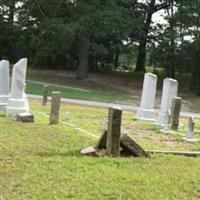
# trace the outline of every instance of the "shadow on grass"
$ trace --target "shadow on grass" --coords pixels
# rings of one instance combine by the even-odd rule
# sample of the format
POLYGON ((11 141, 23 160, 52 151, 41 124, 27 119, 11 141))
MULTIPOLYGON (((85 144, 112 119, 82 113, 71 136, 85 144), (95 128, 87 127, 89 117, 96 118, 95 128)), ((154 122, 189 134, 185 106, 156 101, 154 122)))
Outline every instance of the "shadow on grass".
POLYGON ((0 117, 2 118, 6 117, 4 116, 6 115, 0 112, 0 117))
POLYGON ((45 157, 57 157, 55 156, 67 157, 74 156, 79 157, 81 156, 80 151, 80 149, 77 150, 65 152, 39 152, 35 154, 36 156, 45 157))

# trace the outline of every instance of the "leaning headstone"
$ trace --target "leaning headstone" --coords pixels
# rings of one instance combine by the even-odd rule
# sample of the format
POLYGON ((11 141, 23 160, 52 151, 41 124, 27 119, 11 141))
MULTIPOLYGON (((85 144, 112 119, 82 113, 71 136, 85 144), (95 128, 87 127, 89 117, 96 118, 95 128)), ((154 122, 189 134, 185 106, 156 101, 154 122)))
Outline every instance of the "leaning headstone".
POLYGON ((5 60, 1 60, 3 61, 0 61, 0 110, 5 110, 6 105, 7 107, 9 96, 9 81, 10 83, 9 78, 9 61, 5 60))
POLYGON ((172 123, 171 128, 174 130, 178 130, 179 125, 180 111, 181 111, 182 99, 179 97, 174 97, 172 101, 171 111, 172 119, 172 123))
POLYGON ((43 90, 43 98, 42 105, 45 106, 48 100, 48 85, 44 85, 43 90))
POLYGON ((154 107, 156 91, 157 81, 157 76, 154 74, 150 73, 146 73, 145 76, 143 85, 143 89, 141 103, 140 108, 138 109, 136 117, 137 119, 146 120, 154 121, 155 119, 155 112, 154 107))
POLYGON ((58 124, 59 122, 59 113, 60 105, 61 97, 61 93, 59 92, 54 92, 52 93, 51 108, 50 115, 49 124, 58 124))
POLYGON ((193 142, 200 141, 193 138, 194 134, 194 127, 195 123, 193 117, 189 117, 188 124, 188 131, 186 135, 186 137, 182 138, 185 140, 189 142, 193 142))
POLYGON ((176 80, 168 78, 167 77, 164 81, 164 83, 162 93, 161 106, 158 118, 155 124, 164 125, 166 116, 166 112, 170 109, 171 109, 172 99, 177 96, 178 88, 178 82, 176 80))
POLYGON ((17 121, 26 122, 34 122, 34 115, 32 113, 26 112, 24 113, 20 113, 16 115, 16 119, 17 121))
POLYGON ((121 154, 125 156, 144 157, 149 157, 149 155, 141 146, 136 143, 133 139, 126 135, 123 135, 120 140, 120 145, 122 149, 121 154))
POLYGON ((161 130, 161 132, 169 134, 172 133, 171 128, 171 113, 169 109, 166 113, 165 122, 164 127, 165 128, 161 130))
POLYGON ((23 58, 14 65, 13 70, 12 78, 11 91, 10 97, 8 101, 8 105, 6 108, 6 115, 11 115, 15 116, 17 114, 24 112, 28 112, 29 110, 28 101, 25 92, 24 93, 25 87, 25 81, 27 65, 27 58, 23 58))
MULTIPOLYGON (((122 156, 129 157, 127 156, 142 157, 149 157, 149 154, 137 143, 131 138, 125 134, 120 137, 120 155, 122 156)), ((107 131, 105 131, 100 138, 95 148, 96 150, 100 152, 100 150, 104 150, 106 149, 107 131)))
POLYGON ((111 107, 113 108, 109 108, 108 125, 107 133, 106 150, 106 154, 109 156, 120 156, 120 142, 121 128, 121 124, 122 112, 121 108, 117 107, 111 107))

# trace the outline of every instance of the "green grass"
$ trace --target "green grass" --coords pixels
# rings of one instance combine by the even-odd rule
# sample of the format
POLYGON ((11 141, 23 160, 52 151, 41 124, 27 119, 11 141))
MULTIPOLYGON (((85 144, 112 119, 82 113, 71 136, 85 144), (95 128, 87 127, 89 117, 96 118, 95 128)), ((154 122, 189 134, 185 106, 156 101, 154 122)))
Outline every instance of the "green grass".
MULTIPOLYGON (((49 84, 49 94, 50 96, 53 91, 59 91, 62 93, 62 97, 69 98, 77 99, 92 100, 96 101, 113 102, 135 102, 136 100, 135 98, 121 91, 113 90, 108 91, 104 90, 92 89, 87 91, 83 91, 71 88, 66 88, 55 86, 53 86, 49 84)), ((42 84, 32 83, 27 83, 26 93, 30 94, 43 95, 43 86, 42 84)))
POLYGON ((194 112, 200 113, 200 96, 197 100, 196 98, 192 104, 192 108, 190 109, 194 112))
MULTIPOLYGON (((179 199, 183 200, 194 199, 200 199, 200 192, 199 188, 200 178, 199 174, 200 170, 200 158, 192 158, 177 156, 154 155, 151 159, 137 158, 113 158, 103 157, 99 158, 89 157, 82 157, 79 152, 83 148, 96 143, 97 139, 89 134, 78 131, 73 128, 63 124, 55 125, 48 125, 48 118, 42 114, 49 114, 49 104, 45 107, 41 107, 41 102, 35 101, 31 101, 31 109, 35 116, 36 121, 32 124, 25 124, 15 121, 13 117, 6 118, 0 115, 1 128, 0 159, 0 195, 2 200, 29 199, 43 200, 46 199, 75 199, 88 200, 98 199, 102 200, 107 199, 120 199, 124 200, 141 199, 179 199)), ((146 149, 185 150, 196 150, 200 151, 200 143, 191 144, 182 141, 180 136, 167 136, 159 132, 159 127, 155 126, 148 122, 133 120, 133 113, 129 112, 123 112, 123 131, 127 133, 146 149)), ((106 126, 107 118, 107 110, 90 107, 85 107, 72 105, 62 104, 60 117, 64 122, 64 114, 66 111, 70 113, 70 120, 66 122, 73 124, 86 130, 97 136, 101 135, 106 126)), ((184 135, 186 131, 186 119, 180 119, 184 126, 180 130, 179 134, 184 135)), ((196 120, 196 130, 200 132, 200 122, 196 120)))

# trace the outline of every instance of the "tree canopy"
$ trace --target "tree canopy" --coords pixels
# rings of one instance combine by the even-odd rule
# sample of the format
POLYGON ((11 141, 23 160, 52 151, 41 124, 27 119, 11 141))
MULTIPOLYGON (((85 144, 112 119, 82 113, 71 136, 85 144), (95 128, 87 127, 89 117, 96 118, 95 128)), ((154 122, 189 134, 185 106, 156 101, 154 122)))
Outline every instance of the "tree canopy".
POLYGON ((199 78, 196 72, 200 70, 199 61, 200 49, 199 51, 200 29, 200 0, 105 0, 9 0, 0 0, 0 25, 1 29, 0 42, 0 54, 1 58, 6 58, 14 62, 21 57, 27 56, 33 66, 53 68, 68 68, 77 69, 77 78, 84 79, 88 77, 88 71, 111 71, 122 67, 130 69, 135 67, 135 70, 145 72, 147 63, 146 61, 147 53, 150 57, 150 64, 156 67, 161 67, 166 69, 167 76, 175 77, 177 73, 192 73, 195 90, 199 92, 199 78), (164 21, 153 20, 157 14, 163 15, 164 21))

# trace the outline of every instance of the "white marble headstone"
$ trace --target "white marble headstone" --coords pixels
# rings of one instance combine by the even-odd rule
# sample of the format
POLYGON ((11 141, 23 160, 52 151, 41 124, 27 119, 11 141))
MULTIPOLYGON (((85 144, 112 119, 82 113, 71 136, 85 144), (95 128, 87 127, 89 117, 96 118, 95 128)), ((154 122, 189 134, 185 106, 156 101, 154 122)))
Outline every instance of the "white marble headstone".
POLYGON ((158 118, 156 122, 157 124, 164 125, 165 123, 166 114, 168 110, 170 110, 172 103, 173 98, 177 96, 178 90, 178 83, 175 79, 167 78, 164 81, 162 93, 161 106, 158 118))
POLYGON ((154 74, 150 73, 146 73, 145 76, 143 85, 143 89, 141 103, 140 108, 138 109, 136 117, 137 119, 148 120, 154 121, 155 119, 155 112, 154 107, 156 91, 157 81, 157 76, 154 74))
POLYGON ((0 110, 4 110, 7 105, 9 96, 9 81, 10 83, 9 74, 9 61, 5 60, 1 60, 3 61, 0 61, 0 110))
POLYGON ((23 58, 14 65, 13 70, 12 78, 11 91, 11 96, 8 102, 8 105, 6 109, 6 114, 9 115, 15 115, 23 112, 27 112, 28 110, 28 105, 27 107, 28 101, 27 103, 27 98, 24 91, 25 89, 25 83, 27 64, 27 58, 23 58))

